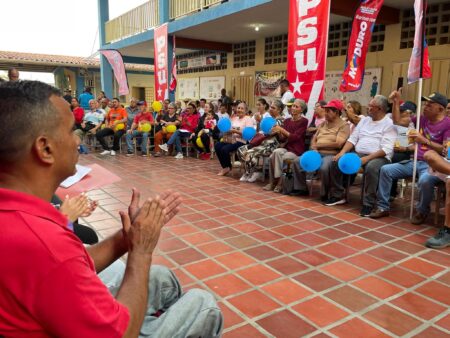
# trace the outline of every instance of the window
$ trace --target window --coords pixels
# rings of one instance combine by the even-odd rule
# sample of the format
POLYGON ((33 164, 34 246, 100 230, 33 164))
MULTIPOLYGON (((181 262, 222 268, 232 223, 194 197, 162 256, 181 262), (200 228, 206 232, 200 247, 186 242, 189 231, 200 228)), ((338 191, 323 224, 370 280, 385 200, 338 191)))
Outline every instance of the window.
POLYGON ((255 40, 246 42, 238 43, 233 45, 233 62, 234 68, 251 67, 255 65, 255 58, 256 44, 255 40))
POLYGON ((286 34, 282 35, 270 37, 265 38, 265 45, 264 64, 274 64, 283 63, 287 62, 288 37, 289 35, 286 34))

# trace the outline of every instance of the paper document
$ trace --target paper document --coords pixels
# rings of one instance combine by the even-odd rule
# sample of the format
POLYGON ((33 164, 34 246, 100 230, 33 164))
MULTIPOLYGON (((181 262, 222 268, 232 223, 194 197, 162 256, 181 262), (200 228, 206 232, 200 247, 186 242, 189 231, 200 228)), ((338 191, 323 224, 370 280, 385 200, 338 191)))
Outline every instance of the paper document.
POLYGON ((73 185, 78 182, 86 176, 92 169, 88 167, 76 164, 76 174, 67 178, 67 179, 62 182, 61 182, 60 186, 64 188, 67 188, 73 185))

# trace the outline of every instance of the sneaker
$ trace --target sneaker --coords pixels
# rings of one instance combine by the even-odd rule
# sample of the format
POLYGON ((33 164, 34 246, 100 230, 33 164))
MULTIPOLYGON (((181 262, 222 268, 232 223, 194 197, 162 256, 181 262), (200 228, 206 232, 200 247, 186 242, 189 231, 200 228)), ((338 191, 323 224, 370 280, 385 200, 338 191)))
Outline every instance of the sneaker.
POLYGON ((427 240, 425 244, 426 247, 437 249, 446 248, 444 247, 450 246, 450 228, 445 226, 438 231, 438 232, 435 236, 427 240))
POLYGON ((324 205, 327 201, 328 202, 329 199, 328 196, 324 195, 325 196, 320 196, 320 200, 324 205))
POLYGON ((327 200, 324 204, 327 206, 332 206, 345 204, 346 202, 347 201, 343 198, 341 198, 331 197, 331 198, 327 200))
POLYGON ((289 194, 291 196, 309 196, 309 191, 307 190, 294 190, 296 189, 292 190, 289 194))
POLYGON ((263 173, 261 172, 254 172, 251 176, 247 181, 248 182, 252 183, 260 179, 262 179, 263 175, 263 173))
POLYGON ((376 219, 384 217, 388 217, 390 214, 389 210, 384 210, 380 208, 377 208, 377 209, 371 212, 369 216, 371 218, 376 219))
POLYGON ((112 150, 111 149, 110 154, 111 156, 115 156, 116 155, 116 151, 112 150))
POLYGON ((183 154, 180 152, 176 154, 175 159, 183 159, 184 155, 183 157, 183 154))
POLYGON ((142 153, 141 156, 143 157, 147 157, 147 153, 142 153))
POLYGON ((411 223, 415 225, 419 225, 425 222, 427 218, 428 215, 417 212, 413 217, 411 221, 411 223))
POLYGON ((168 146, 167 144, 162 144, 161 146, 160 144, 160 149, 161 149, 166 152, 168 152, 169 151, 168 146))
POLYGON ((127 154, 125 155, 129 156, 133 156, 134 154, 134 152, 132 151, 127 151, 127 154))
POLYGON ((111 154, 111 151, 107 150, 104 150, 104 151, 99 154, 102 155, 106 155, 111 154))
POLYGON ((240 179, 241 182, 247 182, 249 178, 249 175, 246 173, 244 173, 240 179))
POLYGON ((156 152, 152 155, 155 157, 160 157, 161 155, 161 153, 160 152, 156 152))
POLYGON ((361 216, 365 217, 369 217, 369 216, 371 213, 373 208, 372 207, 363 205, 363 206, 359 214, 361 216))

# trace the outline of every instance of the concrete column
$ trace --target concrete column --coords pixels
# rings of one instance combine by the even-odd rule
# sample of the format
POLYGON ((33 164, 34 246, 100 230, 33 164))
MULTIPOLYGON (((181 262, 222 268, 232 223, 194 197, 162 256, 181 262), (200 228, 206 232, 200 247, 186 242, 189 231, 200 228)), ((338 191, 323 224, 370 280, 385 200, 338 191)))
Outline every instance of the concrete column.
MULTIPOLYGON (((104 92, 108 98, 112 98, 114 96, 113 89, 113 73, 112 69, 110 65, 105 57, 101 55, 100 58, 100 67, 101 87, 104 92)), ((105 24, 109 19, 109 0, 97 0, 98 4, 98 13, 99 31, 99 35, 100 49, 104 48, 105 44, 105 24)))

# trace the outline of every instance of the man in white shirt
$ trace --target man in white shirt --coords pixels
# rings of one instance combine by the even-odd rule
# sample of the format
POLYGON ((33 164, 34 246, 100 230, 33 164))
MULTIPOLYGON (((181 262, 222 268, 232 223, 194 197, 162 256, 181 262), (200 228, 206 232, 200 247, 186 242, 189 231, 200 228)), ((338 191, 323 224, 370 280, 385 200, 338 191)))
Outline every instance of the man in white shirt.
POLYGON ((294 98, 294 94, 289 90, 290 83, 288 80, 284 79, 280 82, 280 91, 282 96, 281 100, 285 107, 283 111, 283 115, 285 119, 291 117, 291 116, 288 111, 286 106, 289 101, 294 98))
POLYGON ((198 113, 199 111, 201 118, 204 114, 204 108, 207 101, 206 99, 202 98, 200 100, 200 104, 198 108, 198 113))
POLYGON ((386 116, 388 105, 388 101, 386 97, 381 95, 377 95, 369 102, 368 109, 368 117, 360 121, 341 151, 335 156, 334 160, 338 161, 340 157, 354 148, 356 153, 360 156, 365 175, 363 205, 360 214, 361 216, 368 217, 374 208, 376 203, 376 197, 380 167, 390 162, 393 155, 394 144, 397 136, 397 132, 392 120, 386 116))

